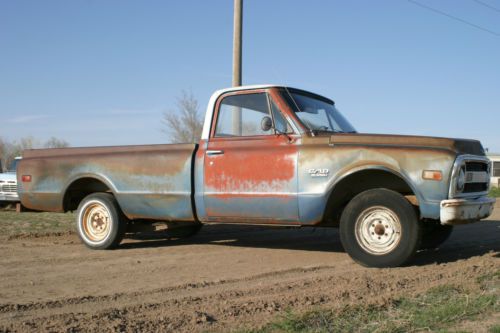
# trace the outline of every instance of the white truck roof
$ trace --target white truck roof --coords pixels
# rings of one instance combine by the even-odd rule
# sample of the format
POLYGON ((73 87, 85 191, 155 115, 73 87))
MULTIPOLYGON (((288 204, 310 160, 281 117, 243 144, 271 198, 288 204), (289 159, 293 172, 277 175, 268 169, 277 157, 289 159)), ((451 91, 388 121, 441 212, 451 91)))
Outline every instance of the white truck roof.
POLYGON ((212 95, 207 106, 207 110, 206 111, 204 124, 201 137, 202 140, 208 140, 210 132, 211 124, 215 108, 215 104, 218 97, 223 94, 229 92, 245 90, 254 89, 264 89, 274 87, 283 87, 280 85, 263 84, 259 85, 250 85, 234 87, 227 88, 215 91, 212 95))

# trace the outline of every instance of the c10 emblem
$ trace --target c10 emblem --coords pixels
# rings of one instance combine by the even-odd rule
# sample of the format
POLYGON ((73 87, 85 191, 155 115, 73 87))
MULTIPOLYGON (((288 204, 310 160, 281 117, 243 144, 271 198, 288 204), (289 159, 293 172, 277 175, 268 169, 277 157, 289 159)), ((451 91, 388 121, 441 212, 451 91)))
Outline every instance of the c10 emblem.
POLYGON ((327 177, 329 173, 329 169, 324 169, 326 168, 321 169, 317 169, 311 168, 313 169, 308 169, 308 173, 309 173, 311 177, 327 177))

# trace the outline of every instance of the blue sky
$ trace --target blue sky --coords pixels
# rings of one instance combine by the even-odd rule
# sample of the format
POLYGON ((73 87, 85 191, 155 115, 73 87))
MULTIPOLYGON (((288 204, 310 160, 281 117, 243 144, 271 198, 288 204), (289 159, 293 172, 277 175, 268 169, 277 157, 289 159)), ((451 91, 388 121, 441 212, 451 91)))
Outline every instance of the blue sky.
MULTIPOLYGON (((283 84, 314 91, 334 99, 342 112, 360 132, 391 133, 476 138, 492 151, 500 152, 500 0, 421 0, 417 2, 490 31, 486 31, 437 13, 408 0, 350 0, 340 1, 244 0, 243 84, 274 83, 283 84)), ((27 1, 0 0, 0 136, 11 141, 30 134, 41 141, 53 136, 67 140, 74 146, 161 143, 168 142, 168 135, 161 131, 162 112, 175 108, 175 99, 183 89, 191 90, 199 101, 202 114, 212 91, 231 85, 232 19, 233 0, 190 1, 64 0, 27 1)))

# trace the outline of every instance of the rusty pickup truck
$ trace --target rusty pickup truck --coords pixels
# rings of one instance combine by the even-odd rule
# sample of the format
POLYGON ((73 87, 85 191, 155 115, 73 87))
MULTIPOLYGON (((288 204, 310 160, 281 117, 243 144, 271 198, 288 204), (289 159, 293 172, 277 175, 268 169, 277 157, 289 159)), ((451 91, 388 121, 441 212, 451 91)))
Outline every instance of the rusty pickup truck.
POLYGON ((132 146, 26 150, 18 168, 19 195, 23 206, 33 210, 59 212, 75 211, 78 234, 85 245, 92 249, 106 249, 118 246, 125 235, 151 228, 161 229, 171 237, 192 236, 206 223, 237 223, 280 226, 320 227, 338 227, 342 244, 348 254, 359 264, 375 267, 392 267, 406 264, 419 249, 437 248, 450 235, 453 225, 474 222, 491 215, 494 201, 487 197, 491 165, 479 141, 472 140, 414 136, 361 134, 340 114, 332 100, 307 91, 282 86, 260 85, 226 89, 215 92, 209 102, 200 142, 196 144, 171 144, 132 146))

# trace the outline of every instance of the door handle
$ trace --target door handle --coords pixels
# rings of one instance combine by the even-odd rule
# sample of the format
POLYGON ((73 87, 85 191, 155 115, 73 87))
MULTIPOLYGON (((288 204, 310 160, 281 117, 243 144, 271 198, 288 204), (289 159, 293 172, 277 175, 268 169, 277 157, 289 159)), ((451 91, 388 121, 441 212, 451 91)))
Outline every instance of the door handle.
POLYGON ((211 156, 214 155, 220 155, 224 154, 224 151, 222 150, 207 150, 207 155, 211 156))

